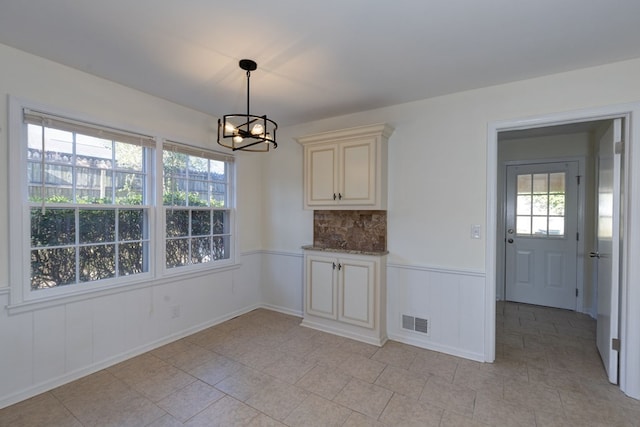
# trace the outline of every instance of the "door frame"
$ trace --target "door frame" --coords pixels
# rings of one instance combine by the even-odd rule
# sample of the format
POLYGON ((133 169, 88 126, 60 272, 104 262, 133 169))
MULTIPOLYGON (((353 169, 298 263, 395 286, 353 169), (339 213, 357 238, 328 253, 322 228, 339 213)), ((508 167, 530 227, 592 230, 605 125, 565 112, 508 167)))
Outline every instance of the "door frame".
MULTIPOLYGON (((513 166, 554 163, 575 162, 578 164, 578 174, 584 178, 585 173, 586 161, 584 157, 577 156, 571 157, 537 159, 515 160, 504 161, 499 165, 502 185, 501 191, 502 195, 500 210, 497 216, 497 233, 501 233, 506 227, 507 181, 507 167, 513 166)), ((584 296, 584 257, 578 256, 585 253, 585 230, 584 217, 586 206, 586 187, 585 180, 577 187, 577 228, 581 238, 577 241, 576 266, 576 285, 580 296, 584 296)), ((505 278, 506 270, 506 242, 501 237, 497 237, 497 246, 496 269, 498 273, 496 277, 496 296, 498 296, 498 286, 500 284, 502 300, 506 300, 506 282, 505 278)), ((575 312, 584 312, 584 304, 582 298, 577 298, 575 312)))
POLYGON ((486 210, 485 295, 485 322, 484 351, 486 363, 495 361, 497 252, 498 242, 497 234, 498 216, 497 210, 498 134, 504 131, 519 130, 598 120, 620 118, 625 118, 625 129, 624 188, 626 193, 622 195, 623 207, 622 258, 620 289, 620 332, 621 342, 619 383, 621 390, 630 397, 640 399, 640 331, 627 326, 640 324, 640 263, 632 263, 628 260, 640 259, 640 102, 625 104, 613 105, 531 117, 489 122, 487 130, 486 210))

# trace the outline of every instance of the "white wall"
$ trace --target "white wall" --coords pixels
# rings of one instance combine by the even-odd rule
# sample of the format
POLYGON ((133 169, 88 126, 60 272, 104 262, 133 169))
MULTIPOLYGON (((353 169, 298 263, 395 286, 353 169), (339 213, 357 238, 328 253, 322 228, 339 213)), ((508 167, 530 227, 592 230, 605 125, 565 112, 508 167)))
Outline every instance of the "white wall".
MULTIPOLYGON (((312 214, 302 209, 302 151, 292 138, 308 134, 382 122, 388 123, 396 128, 389 142, 388 271, 388 329, 391 335, 398 331, 399 313, 414 311, 418 305, 432 321, 432 335, 412 341, 427 348, 446 349, 451 353, 471 356, 487 354, 484 342, 476 339, 495 325, 485 323, 486 285, 484 281, 486 252, 485 232, 487 201, 487 132, 490 123, 631 102, 640 100, 640 60, 632 60, 475 90, 288 127, 279 130, 279 146, 277 154, 265 160, 266 201, 264 215, 266 249, 288 253, 299 253, 301 245, 312 243, 312 214), (470 239, 471 224, 480 224, 483 228, 482 239, 470 239), (399 270, 417 271, 418 273, 400 274, 399 270), (455 312, 454 321, 449 317, 455 312)), ((301 312, 301 303, 288 308, 301 312)), ((299 275, 297 268, 291 275, 299 275)))
POLYGON ((9 254, 8 182, 7 96, 11 95, 33 102, 48 105, 72 114, 93 118, 116 127, 169 137, 175 140, 215 148, 215 122, 214 118, 28 54, 0 44, 0 172, 0 270, 0 408, 199 329, 221 321, 258 306, 261 300, 260 282, 262 273, 262 256, 259 250, 263 247, 261 208, 262 167, 259 157, 248 155, 237 156, 237 194, 240 265, 236 268, 211 274, 185 277, 151 283, 146 287, 44 308, 10 313, 5 308, 9 303, 9 254), (180 317, 172 318, 172 308, 180 307, 180 317))

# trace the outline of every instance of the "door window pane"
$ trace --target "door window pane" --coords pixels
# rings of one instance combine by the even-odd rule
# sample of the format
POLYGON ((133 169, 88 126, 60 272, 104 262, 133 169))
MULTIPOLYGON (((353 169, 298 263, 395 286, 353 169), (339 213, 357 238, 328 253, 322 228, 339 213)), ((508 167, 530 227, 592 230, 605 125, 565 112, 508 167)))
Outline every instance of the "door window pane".
POLYGON ((531 217, 529 216, 518 216, 516 219, 516 231, 518 235, 530 235, 531 233, 531 217))
POLYGON ((549 237, 564 237, 565 220, 564 215, 565 210, 566 172, 555 172, 553 173, 521 174, 517 176, 516 211, 516 231, 519 236, 549 237))

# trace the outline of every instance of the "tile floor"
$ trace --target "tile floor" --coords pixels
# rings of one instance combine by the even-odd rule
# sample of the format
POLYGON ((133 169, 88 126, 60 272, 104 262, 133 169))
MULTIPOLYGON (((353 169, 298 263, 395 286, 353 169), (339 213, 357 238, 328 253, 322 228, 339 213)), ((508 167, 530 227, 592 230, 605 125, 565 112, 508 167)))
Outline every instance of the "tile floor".
POLYGON ((512 303, 499 303, 497 313, 497 361, 493 364, 483 364, 390 341, 380 348, 301 327, 298 318, 260 309, 218 325, 0 411, 0 426, 355 426, 640 426, 640 402, 626 397, 614 386, 608 384, 594 343, 595 322, 586 316, 566 311, 512 303))

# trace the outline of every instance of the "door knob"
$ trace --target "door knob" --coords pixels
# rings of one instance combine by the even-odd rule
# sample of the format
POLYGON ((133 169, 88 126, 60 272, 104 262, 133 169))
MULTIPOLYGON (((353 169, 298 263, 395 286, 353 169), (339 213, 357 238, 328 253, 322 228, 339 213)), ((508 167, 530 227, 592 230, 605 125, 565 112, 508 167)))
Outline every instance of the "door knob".
POLYGON ((515 241, 511 238, 510 238, 506 241, 511 244, 515 241))
POLYGON ((600 258, 600 256, 599 252, 595 251, 594 253, 593 251, 589 253, 589 257, 594 258, 600 258))

